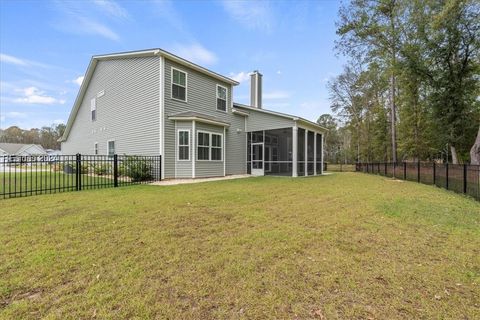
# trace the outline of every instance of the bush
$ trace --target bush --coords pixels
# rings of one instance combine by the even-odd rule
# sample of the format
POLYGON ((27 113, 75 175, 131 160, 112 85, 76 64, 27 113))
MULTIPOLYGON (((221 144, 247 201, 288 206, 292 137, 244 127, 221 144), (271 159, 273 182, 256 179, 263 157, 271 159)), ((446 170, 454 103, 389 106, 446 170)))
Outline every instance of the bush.
MULTIPOLYGON (((68 174, 72 174, 76 173, 76 163, 74 162, 69 162, 65 163, 59 164, 59 169, 68 174)), ((82 162, 80 169, 80 173, 83 174, 88 174, 89 168, 87 164, 83 164, 82 162)))
POLYGON ((133 182, 145 181, 152 180, 153 178, 152 170, 152 166, 150 160, 144 159, 140 157, 136 156, 127 156, 123 162, 119 167, 119 174, 127 176, 131 178, 133 182))
POLYGON ((107 163, 99 163, 101 164, 96 164, 93 166, 93 170, 96 175, 101 175, 99 176, 111 174, 110 173, 111 171, 111 165, 107 163))

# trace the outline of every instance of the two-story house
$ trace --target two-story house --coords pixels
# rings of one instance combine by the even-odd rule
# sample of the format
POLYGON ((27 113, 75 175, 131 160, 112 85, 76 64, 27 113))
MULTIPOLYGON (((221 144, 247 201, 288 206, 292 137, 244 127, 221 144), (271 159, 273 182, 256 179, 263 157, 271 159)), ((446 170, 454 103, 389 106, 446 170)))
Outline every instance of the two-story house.
POLYGON ((62 153, 67 154, 97 154, 110 155, 115 154, 162 155, 162 178, 191 178, 221 176, 236 174, 301 176, 322 174, 323 164, 323 136, 325 129, 315 123, 299 117, 262 109, 262 75, 256 71, 251 74, 251 106, 233 103, 233 90, 238 82, 160 49, 138 51, 94 56, 91 60, 70 115, 62 141, 62 153))

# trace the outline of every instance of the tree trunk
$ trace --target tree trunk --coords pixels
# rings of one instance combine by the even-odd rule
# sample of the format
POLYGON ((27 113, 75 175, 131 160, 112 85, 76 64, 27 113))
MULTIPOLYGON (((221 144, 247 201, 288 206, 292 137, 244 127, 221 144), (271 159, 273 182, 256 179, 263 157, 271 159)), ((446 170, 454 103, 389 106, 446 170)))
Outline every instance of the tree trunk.
POLYGON ((395 73, 396 59, 396 39, 395 35, 396 29, 394 18, 395 7, 396 3, 393 1, 392 11, 390 15, 391 39, 390 47, 391 53, 391 61, 390 92, 390 98, 391 120, 391 128, 392 150, 392 159, 395 164, 397 161, 397 155, 396 132, 396 106, 395 102, 396 88, 396 77, 395 73))
POLYGON ((452 164, 458 164, 458 158, 457 154, 456 149, 453 145, 450 146, 452 158, 452 164))
POLYGON ((480 165, 480 126, 479 129, 476 139, 476 140, 470 151, 470 159, 471 164, 478 165, 480 165))

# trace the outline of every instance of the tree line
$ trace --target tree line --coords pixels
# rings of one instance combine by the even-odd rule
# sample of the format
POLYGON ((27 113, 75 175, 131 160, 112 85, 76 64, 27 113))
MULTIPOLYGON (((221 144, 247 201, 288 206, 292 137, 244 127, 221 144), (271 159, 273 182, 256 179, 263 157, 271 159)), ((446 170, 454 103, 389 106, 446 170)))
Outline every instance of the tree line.
POLYGON ((321 115, 317 122, 330 129, 325 147, 327 160, 333 162, 349 162, 442 160, 454 163, 479 163, 480 155, 480 4, 477 0, 353 0, 341 7, 337 24, 336 52, 349 58, 341 73, 328 83, 333 115, 321 115))
POLYGON ((0 142, 7 143, 37 144, 42 145, 46 149, 53 149, 60 150, 60 142, 58 141, 62 136, 64 132, 65 128, 65 124, 55 124, 49 127, 45 126, 39 129, 40 128, 34 128, 27 130, 22 129, 16 126, 12 126, 4 130, 0 130, 0 142))

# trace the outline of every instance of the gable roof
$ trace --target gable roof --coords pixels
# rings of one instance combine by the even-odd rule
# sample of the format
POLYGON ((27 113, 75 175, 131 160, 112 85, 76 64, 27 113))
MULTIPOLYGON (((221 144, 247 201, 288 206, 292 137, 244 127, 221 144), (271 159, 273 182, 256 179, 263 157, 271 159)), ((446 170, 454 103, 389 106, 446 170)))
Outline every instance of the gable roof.
POLYGON ((10 155, 14 155, 18 154, 22 152, 30 147, 34 146, 42 150, 45 152, 43 147, 41 145, 33 144, 28 144, 8 143, 0 143, 0 149, 4 151, 8 154, 10 155))
POLYGON ((302 122, 309 125, 316 127, 322 131, 326 132, 328 129, 316 123, 301 117, 296 116, 284 113, 273 111, 270 110, 257 108, 250 106, 234 102, 232 106, 239 108, 243 110, 255 111, 273 115, 293 120, 293 121, 302 122))
POLYGON ((173 61, 181 65, 189 67, 197 71, 210 76, 216 79, 223 81, 232 85, 238 85, 239 82, 203 67, 173 54, 160 48, 153 49, 150 49, 115 53, 100 55, 95 55, 91 58, 78 93, 71 111, 63 136, 58 141, 65 141, 69 134, 79 108, 86 92, 89 83, 93 75, 96 66, 99 61, 119 59, 144 57, 157 56, 161 56, 173 61))

